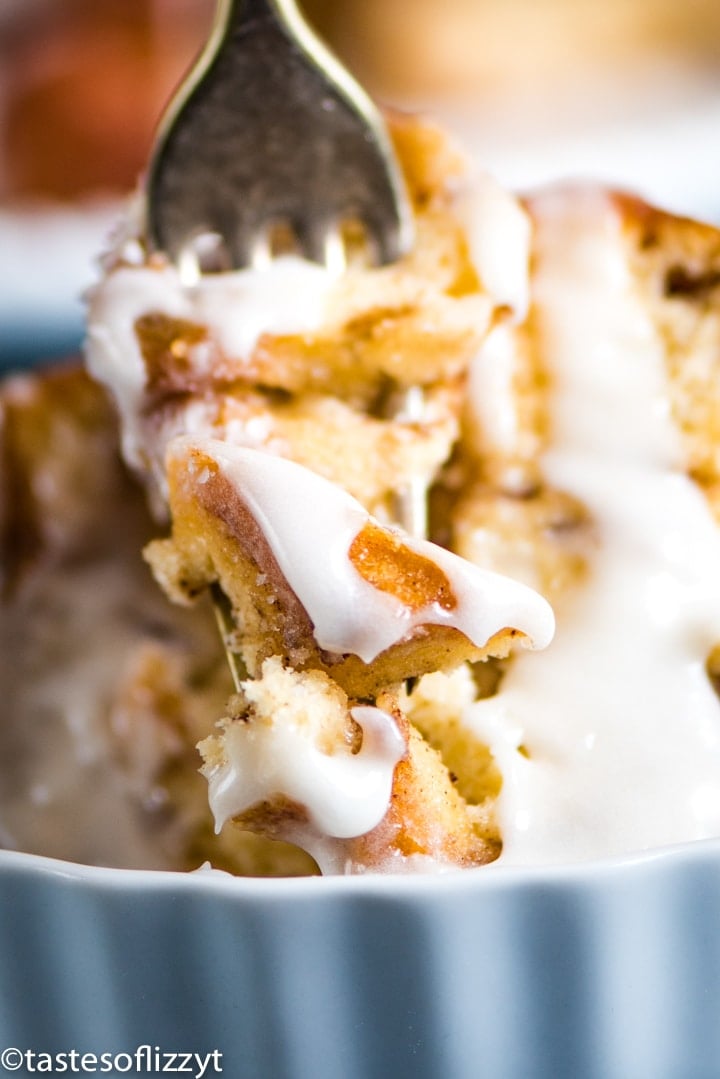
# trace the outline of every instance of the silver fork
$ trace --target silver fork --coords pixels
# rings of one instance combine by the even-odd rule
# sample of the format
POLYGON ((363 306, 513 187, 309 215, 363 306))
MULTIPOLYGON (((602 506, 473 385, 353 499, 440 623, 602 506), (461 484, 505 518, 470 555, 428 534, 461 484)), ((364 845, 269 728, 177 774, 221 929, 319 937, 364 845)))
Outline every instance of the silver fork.
MULTIPOLYGON (((148 175, 146 194, 146 235, 151 248, 167 253, 178 264, 183 280, 192 284, 201 273, 262 265, 272 258, 277 236, 290 234, 299 254, 341 271, 346 263, 343 226, 350 222, 362 227, 371 260, 378 264, 395 261, 413 245, 412 215, 402 177, 381 116, 364 91, 307 26, 293 0, 220 0, 209 41, 162 121, 148 175)), ((415 535, 425 532, 426 491, 417 483, 396 493, 398 522, 415 535)), ((236 688, 244 674, 229 642, 234 629, 227 599, 216 586, 212 598, 236 688)), ((396 404, 398 416, 411 422, 422 417, 422 393, 414 387, 396 404)))
POLYGON ((180 262, 201 237, 214 236, 222 249, 217 268, 245 267, 265 258, 274 226, 290 226, 302 253, 314 261, 335 264, 339 256, 338 225, 347 219, 362 223, 378 263, 393 262, 412 245, 412 217, 401 176, 381 116, 363 90, 331 54, 301 17, 293 0, 220 0, 210 39, 163 120, 150 167, 147 188, 147 234, 152 245, 180 262))

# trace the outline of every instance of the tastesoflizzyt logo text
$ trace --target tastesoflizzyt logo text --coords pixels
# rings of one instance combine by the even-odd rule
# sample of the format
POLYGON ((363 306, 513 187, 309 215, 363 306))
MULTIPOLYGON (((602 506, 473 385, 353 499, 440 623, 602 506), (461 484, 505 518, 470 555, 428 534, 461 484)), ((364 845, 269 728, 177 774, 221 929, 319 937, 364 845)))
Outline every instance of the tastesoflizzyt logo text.
POLYGON ((24 1075, 98 1074, 115 1075, 183 1075, 198 1079, 223 1073, 222 1052, 216 1049, 206 1053, 169 1051, 156 1046, 142 1045, 130 1052, 84 1052, 74 1049, 52 1053, 14 1047, 8 1047, 0 1051, 0 1065, 6 1072, 24 1075))

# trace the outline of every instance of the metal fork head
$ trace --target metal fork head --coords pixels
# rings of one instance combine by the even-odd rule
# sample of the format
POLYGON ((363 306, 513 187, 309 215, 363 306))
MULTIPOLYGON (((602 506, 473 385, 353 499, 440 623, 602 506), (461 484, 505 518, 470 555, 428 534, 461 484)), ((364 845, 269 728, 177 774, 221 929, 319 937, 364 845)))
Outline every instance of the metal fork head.
POLYGON ((148 177, 146 226, 149 245, 179 261, 200 236, 218 238, 224 249, 214 269, 239 268, 254 264, 276 226, 289 227, 297 240, 298 251, 311 260, 329 264, 342 221, 360 222, 377 263, 393 262, 412 245, 412 217, 401 176, 381 116, 362 89, 326 49, 300 16, 293 0, 220 0, 214 29, 207 46, 163 121, 148 177))

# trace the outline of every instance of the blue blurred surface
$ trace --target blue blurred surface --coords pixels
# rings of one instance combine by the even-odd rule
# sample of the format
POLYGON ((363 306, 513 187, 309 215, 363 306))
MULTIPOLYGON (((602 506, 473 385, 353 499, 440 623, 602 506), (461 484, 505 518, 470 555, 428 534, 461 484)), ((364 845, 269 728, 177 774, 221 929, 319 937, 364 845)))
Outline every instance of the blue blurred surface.
POLYGON ((70 317, 62 322, 44 322, 38 319, 34 324, 29 320, 20 324, 7 323, 0 326, 0 372, 5 373, 23 369, 47 362, 52 362, 78 353, 82 347, 83 331, 83 320, 82 315, 79 311, 75 318, 70 317))

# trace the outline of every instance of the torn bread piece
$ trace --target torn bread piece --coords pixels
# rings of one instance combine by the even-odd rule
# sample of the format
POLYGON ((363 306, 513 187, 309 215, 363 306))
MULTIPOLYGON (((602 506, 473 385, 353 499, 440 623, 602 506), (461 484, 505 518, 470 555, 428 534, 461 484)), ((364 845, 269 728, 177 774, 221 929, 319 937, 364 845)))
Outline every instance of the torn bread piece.
POLYGON ((217 580, 235 610, 239 651, 251 676, 257 675, 264 659, 276 655, 293 668, 325 670, 345 691, 365 699, 404 680, 492 655, 507 655, 514 644, 542 648, 550 642, 555 622, 547 601, 524 585, 470 564, 444 549, 377 523, 348 493, 292 461, 215 441, 180 439, 168 451, 172 539, 151 542, 146 552, 157 578, 172 598, 186 603, 217 580))
POLYGON ((436 128, 408 117, 391 117, 391 128, 413 203, 416 237, 412 251, 393 265, 376 267, 360 257, 339 274, 300 257, 296 251, 276 251, 268 267, 189 276, 144 245, 141 221, 131 221, 105 261, 102 280, 89 292, 86 351, 89 372, 110 389, 121 417, 124 458, 142 477, 159 510, 166 503, 165 448, 180 433, 217 438, 290 456, 349 488, 372 512, 381 515, 390 490, 420 479, 428 487, 453 448, 462 404, 462 385, 479 346, 495 324, 525 313, 531 226, 520 202, 489 181, 482 185, 482 197, 459 194, 460 157, 436 128), (405 416, 394 405, 411 386, 423 387, 426 405, 422 419, 405 416), (352 443, 362 448, 364 475, 360 474, 352 443), (338 430, 348 433, 343 445, 338 430))
POLYGON ((241 828, 296 844, 311 854, 323 873, 392 872, 485 864, 497 857, 501 845, 498 834, 463 799, 442 761, 400 710, 396 693, 382 692, 373 704, 354 702, 322 671, 297 672, 284 667, 278 656, 265 660, 259 677, 243 684, 241 693, 231 703, 231 713, 221 724, 221 732, 199 744, 206 762, 203 770, 209 782, 210 804, 219 831, 228 820, 241 828))
POLYGON ((500 839, 474 817, 440 757, 409 723, 397 696, 403 681, 493 655, 507 655, 514 644, 544 648, 553 636, 553 615, 546 601, 525 586, 470 565, 448 551, 378 524, 347 492, 292 461, 215 441, 178 439, 167 453, 173 538, 151 542, 146 553, 159 581, 174 599, 187 603, 217 580, 232 604, 236 626, 235 646, 251 676, 231 705, 221 733, 201 743, 217 825, 231 820, 242 827, 297 843, 309 851, 324 871, 340 872, 403 868, 427 859, 440 866, 482 864, 497 856, 500 839))

